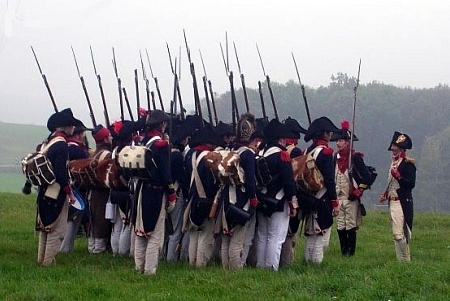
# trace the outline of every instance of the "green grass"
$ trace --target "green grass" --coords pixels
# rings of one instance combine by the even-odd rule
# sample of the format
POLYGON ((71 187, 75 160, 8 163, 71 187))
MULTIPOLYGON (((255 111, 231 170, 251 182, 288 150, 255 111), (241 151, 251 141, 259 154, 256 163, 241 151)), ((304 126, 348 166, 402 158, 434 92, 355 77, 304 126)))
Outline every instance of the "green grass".
POLYGON ((292 267, 279 269, 278 273, 249 267, 241 271, 225 271, 218 265, 212 265, 202 269, 194 269, 183 263, 161 263, 156 276, 150 277, 135 273, 132 257, 114 257, 110 254, 91 255, 87 253, 86 238, 77 238, 74 253, 58 255, 56 267, 44 268, 37 265, 36 260, 38 238, 34 231, 35 205, 35 195, 26 196, 10 193, 0 193, 0 300, 72 300, 260 300, 447 300, 450 292, 450 215, 416 213, 411 249, 412 263, 398 263, 395 258, 394 246, 391 237, 387 211, 369 211, 359 232, 356 256, 352 258, 344 258, 340 255, 336 232, 332 233, 330 245, 322 265, 306 265, 301 262, 304 237, 300 237, 296 252, 296 262, 292 267))

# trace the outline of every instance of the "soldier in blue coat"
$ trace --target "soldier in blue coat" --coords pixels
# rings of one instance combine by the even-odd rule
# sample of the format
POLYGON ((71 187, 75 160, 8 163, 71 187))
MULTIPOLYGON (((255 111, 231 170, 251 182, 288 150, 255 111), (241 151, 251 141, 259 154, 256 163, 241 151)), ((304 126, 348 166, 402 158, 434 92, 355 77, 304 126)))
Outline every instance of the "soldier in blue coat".
POLYGON ((305 217, 305 230, 306 240, 304 256, 306 262, 320 263, 323 261, 324 253, 329 244, 331 229, 333 222, 333 217, 338 215, 339 211, 336 190, 334 171, 333 150, 328 144, 334 132, 339 132, 339 130, 329 118, 323 116, 314 120, 309 127, 304 139, 306 143, 312 140, 312 144, 307 148, 306 152, 311 154, 315 159, 316 164, 324 179, 324 187, 314 195, 319 200, 315 212, 308 213, 305 217))
POLYGON ((414 159, 407 156, 406 151, 412 148, 412 140, 408 135, 395 131, 388 149, 392 152, 392 160, 389 171, 388 180, 388 185, 386 190, 380 197, 380 204, 388 200, 389 204, 392 232, 395 245, 397 260, 401 262, 408 262, 412 259, 410 257, 409 240, 410 242, 413 223, 413 203, 412 190, 415 186, 416 176, 416 168, 414 159))
POLYGON ((170 149, 168 141, 164 139, 164 134, 169 118, 167 114, 160 110, 154 110, 149 112, 145 123, 146 129, 142 143, 145 145, 151 138, 153 141, 149 147, 153 153, 154 160, 157 168, 156 173, 152 179, 134 179, 137 182, 135 190, 135 202, 132 220, 136 237, 135 238, 135 250, 134 257, 136 270, 141 273, 148 275, 152 275, 156 274, 160 252, 163 246, 166 212, 166 204, 168 213, 173 210, 177 196, 174 189, 171 173, 169 158, 169 153, 170 149))
POLYGON ((65 109, 50 116, 47 126, 51 133, 48 139, 48 143, 53 143, 47 151, 47 157, 52 164, 57 181, 50 185, 40 186, 37 198, 37 215, 36 230, 39 231, 39 242, 37 262, 44 266, 48 266, 55 262, 56 255, 59 251, 66 230, 69 202, 73 204, 76 200, 71 188, 68 167, 67 168, 69 156, 67 140, 73 133, 77 121, 73 116, 71 109, 65 109))
POLYGON ((289 218, 296 216, 298 205, 296 197, 296 190, 293 172, 290 155, 286 150, 286 138, 290 138, 294 135, 284 125, 274 118, 264 129, 264 146, 258 155, 264 157, 267 164, 271 179, 268 183, 261 183, 258 195, 261 210, 259 210, 257 218, 258 218, 257 243, 256 247, 257 257, 257 267, 266 268, 277 271, 279 267, 280 257, 282 245, 286 239, 289 223, 289 218), (270 203, 276 203, 272 210, 270 203))
POLYGON ((191 175, 189 191, 187 195, 188 202, 183 220, 183 232, 189 232, 189 262, 191 266, 198 267, 205 267, 211 259, 214 250, 215 240, 214 234, 215 216, 210 216, 211 210, 219 187, 219 183, 210 169, 206 164, 205 156, 219 145, 219 139, 214 131, 209 128, 202 128, 193 134, 190 145, 191 149, 186 158, 186 170, 191 175))

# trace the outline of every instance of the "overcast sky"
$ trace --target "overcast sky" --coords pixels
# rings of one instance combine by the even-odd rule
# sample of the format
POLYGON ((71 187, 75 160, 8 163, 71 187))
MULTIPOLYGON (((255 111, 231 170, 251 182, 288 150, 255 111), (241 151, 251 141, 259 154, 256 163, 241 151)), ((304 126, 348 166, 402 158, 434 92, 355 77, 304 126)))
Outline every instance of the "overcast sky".
MULTIPOLYGON (((426 88, 449 83, 450 29, 450 1, 394 1, 380 0, 338 1, 334 0, 320 1, 215 0, 211 1, 133 0, 0 0, 0 121, 7 122, 45 125, 49 115, 53 113, 52 105, 30 48, 34 47, 43 72, 47 78, 59 109, 71 107, 75 115, 91 126, 88 109, 72 54, 71 45, 75 51, 82 76, 85 81, 98 124, 103 122, 101 99, 90 56, 89 45, 93 49, 97 70, 102 77, 111 120, 118 119, 120 114, 116 81, 112 65, 112 46, 115 50, 118 72, 130 99, 135 107, 134 68, 139 70, 141 103, 145 103, 145 91, 138 51, 143 51, 147 75, 151 77, 145 54, 147 48, 154 75, 158 78, 167 109, 171 98, 173 82, 166 45, 170 46, 173 58, 181 59, 181 81, 184 104, 189 110, 193 109, 192 84, 183 36, 185 29, 200 88, 203 71, 199 54, 201 50, 209 78, 216 93, 222 93, 229 89, 219 43, 225 48, 228 35, 230 69, 235 73, 235 87, 240 87, 237 66, 232 43, 235 42, 247 86, 254 88, 264 77, 256 48, 258 43, 266 72, 272 80, 283 83, 297 79, 291 53, 295 55, 303 84, 311 87, 328 86, 331 75, 340 72, 356 77, 359 59, 361 59, 361 83, 377 81, 398 86, 426 88)), ((155 91, 153 80, 150 87, 155 91)))

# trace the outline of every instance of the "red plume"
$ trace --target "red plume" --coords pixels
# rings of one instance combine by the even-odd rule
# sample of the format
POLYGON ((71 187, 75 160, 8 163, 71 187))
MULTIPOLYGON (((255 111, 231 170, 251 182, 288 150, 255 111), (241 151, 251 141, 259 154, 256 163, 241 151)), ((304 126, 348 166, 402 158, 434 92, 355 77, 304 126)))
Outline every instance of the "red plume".
POLYGON ((349 121, 345 120, 344 119, 341 123, 341 129, 347 131, 349 130, 350 125, 349 121))

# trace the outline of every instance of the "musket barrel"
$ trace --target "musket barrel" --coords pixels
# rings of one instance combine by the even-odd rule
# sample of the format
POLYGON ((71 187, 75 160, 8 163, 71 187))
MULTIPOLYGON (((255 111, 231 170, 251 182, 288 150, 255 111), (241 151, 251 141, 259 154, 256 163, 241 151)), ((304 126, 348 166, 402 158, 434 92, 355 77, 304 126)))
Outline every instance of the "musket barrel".
POLYGON ((135 121, 134 120, 131 107, 130 104, 127 94, 125 87, 122 88, 122 89, 125 100, 127 107, 129 115, 131 119, 131 121, 135 121))
POLYGON ((212 87, 212 84, 210 80, 208 80, 209 89, 211 100, 212 105, 213 109, 215 124, 217 127, 218 123, 218 118, 215 104, 214 95, 212 87))

